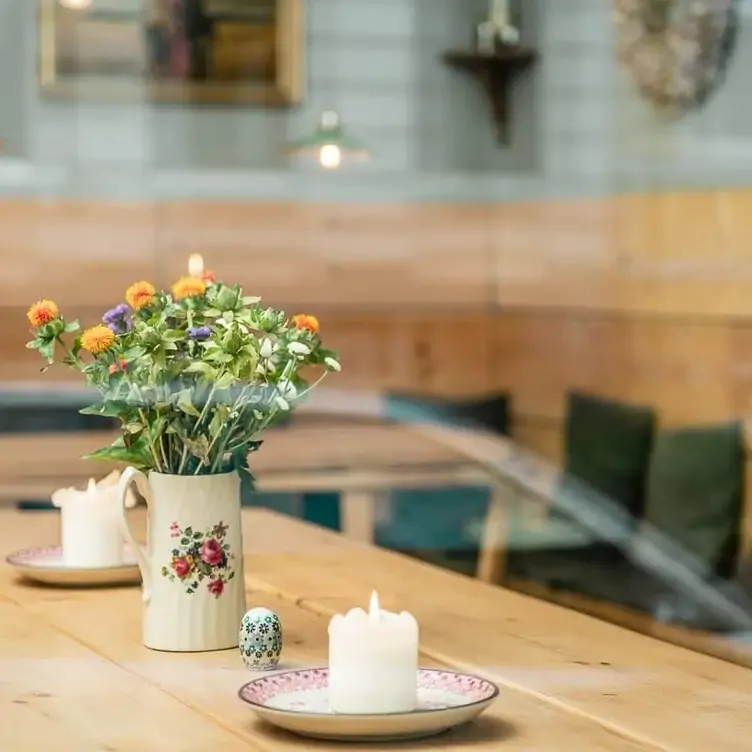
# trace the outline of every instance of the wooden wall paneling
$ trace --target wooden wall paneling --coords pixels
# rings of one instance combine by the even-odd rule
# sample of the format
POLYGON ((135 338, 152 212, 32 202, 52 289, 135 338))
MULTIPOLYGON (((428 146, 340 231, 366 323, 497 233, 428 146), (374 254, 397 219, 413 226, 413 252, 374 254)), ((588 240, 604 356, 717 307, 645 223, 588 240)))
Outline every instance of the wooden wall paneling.
POLYGON ((398 336, 394 338, 391 352, 396 380, 388 385, 394 388, 414 390, 439 396, 456 397, 488 393, 494 386, 491 372, 493 321, 491 315, 443 312, 432 315, 398 319, 397 328, 404 328, 407 335, 398 345, 398 336))
POLYGON ((268 304, 278 306, 292 301, 303 307, 319 299, 327 284, 326 268, 321 259, 307 252, 305 242, 316 233, 316 215, 304 206, 273 204, 186 202, 160 204, 159 213, 164 238, 162 284, 167 284, 187 273, 188 258, 194 253, 202 253, 207 268, 215 271, 221 279, 240 283, 248 293, 262 296, 268 304))
POLYGON ((680 425, 710 423, 736 418, 733 401, 733 352, 730 346, 731 330, 728 324, 708 322, 632 318, 629 323, 627 344, 631 376, 622 396, 629 401, 657 406, 663 425, 680 425))
POLYGON ((484 393, 493 387, 490 370, 491 352, 490 348, 493 322, 489 316, 468 314, 409 315, 404 313, 384 314, 338 314, 330 312, 321 317, 321 332, 327 346, 339 352, 344 370, 336 376, 337 387, 380 391, 384 390, 413 391, 445 396, 457 396, 484 393))
POLYGON ((389 383, 392 371, 392 362, 389 349, 394 347, 392 336, 405 338, 405 334, 398 329, 396 318, 366 314, 336 315, 330 312, 320 317, 321 335, 327 347, 338 352, 342 365, 342 371, 331 378, 327 385, 337 388, 359 390, 371 390, 389 383))
POLYGON ((731 323, 729 334, 729 372, 722 376, 731 382, 731 390, 730 401, 735 415, 740 415, 746 418, 752 415, 752 322, 741 321, 731 323))
POLYGON ((498 380, 498 386, 512 390, 516 412, 525 415, 560 418, 564 415, 566 390, 571 389, 585 390, 616 398, 624 391, 628 377, 626 355, 621 334, 624 324, 619 318, 591 316, 585 313, 575 316, 564 313, 514 311, 497 315, 495 323, 494 373, 498 380))
POLYGON ((190 252, 203 252, 209 264, 229 280, 235 278, 278 304, 359 307, 394 305, 405 307, 452 305, 480 310, 492 303, 507 307, 589 309, 630 312, 714 316, 752 316, 752 256, 747 244, 752 228, 752 190, 610 197, 594 200, 495 205, 373 206, 189 202, 148 203, 15 200, 0 202, 0 254, 4 264, 0 287, 5 305, 25 305, 30 297, 48 294, 63 303, 79 301, 107 305, 132 279, 147 278, 165 286, 185 271, 190 252), (79 286, 81 280, 97 278, 97 286, 79 286))
POLYGON ((28 306, 30 301, 43 297, 52 298, 62 305, 94 305, 109 306, 121 299, 128 284, 139 278, 153 278, 158 256, 154 207, 147 204, 93 204, 70 202, 12 201, 0 203, 0 256, 3 266, 0 287, 3 305, 28 306))
POLYGON ((495 236, 497 303, 501 306, 576 307, 580 308, 611 307, 616 304, 615 295, 618 291, 616 275, 614 203, 611 199, 502 205, 496 209, 495 236))
POLYGON ((728 420, 738 416, 739 382, 749 380, 743 374, 747 360, 733 345, 734 326, 713 321, 703 322, 572 312, 535 312, 500 313, 496 319, 495 373, 503 386, 514 391, 516 410, 522 414, 558 418, 564 414, 567 389, 581 389, 615 399, 652 405, 659 409, 663 423, 674 425, 728 420))
POLYGON ((501 305, 551 308, 560 307, 684 315, 736 316, 752 314, 752 257, 747 240, 752 230, 752 191, 718 191, 695 193, 669 193, 611 197, 598 200, 508 205, 497 207, 494 240, 496 255, 497 301, 501 305))
POLYGON ((207 264, 223 278, 235 280, 277 305, 293 304, 323 307, 343 307, 449 305, 478 308, 490 303, 491 255, 482 220, 485 211, 477 208, 414 206, 313 206, 309 205, 173 203, 159 207, 165 230, 166 266, 171 278, 185 273, 190 253, 201 252, 207 264))
POLYGON ((623 310, 713 316, 749 315, 752 311, 751 298, 750 257, 747 240, 751 227, 752 194, 748 192, 719 191, 706 193, 672 193, 622 197, 618 199, 619 213, 618 251, 624 281, 623 310))

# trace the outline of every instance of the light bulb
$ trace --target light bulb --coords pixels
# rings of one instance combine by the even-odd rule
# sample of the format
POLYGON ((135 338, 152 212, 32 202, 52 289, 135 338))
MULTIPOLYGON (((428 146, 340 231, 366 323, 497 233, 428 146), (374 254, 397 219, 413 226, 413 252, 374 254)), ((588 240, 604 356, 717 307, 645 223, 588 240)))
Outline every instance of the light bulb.
POLYGON ((337 169, 341 164, 342 156, 340 147, 334 144, 328 144, 323 146, 322 146, 319 152, 319 161, 322 167, 326 169, 337 169))
POLYGON ((93 0, 59 0, 60 5, 66 8, 74 10, 82 10, 88 8, 91 4, 93 0))

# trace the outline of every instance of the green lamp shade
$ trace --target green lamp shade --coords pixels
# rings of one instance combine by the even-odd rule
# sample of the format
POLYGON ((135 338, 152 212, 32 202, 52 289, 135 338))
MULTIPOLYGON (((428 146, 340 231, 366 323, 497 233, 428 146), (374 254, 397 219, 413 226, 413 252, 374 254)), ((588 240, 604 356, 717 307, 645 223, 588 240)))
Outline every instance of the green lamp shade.
POLYGON ((362 142, 346 134, 339 121, 339 117, 334 112, 327 112, 322 115, 320 125, 314 133, 292 141, 285 147, 285 153, 289 155, 313 156, 318 157, 324 167, 338 167, 340 159, 362 161, 367 160, 370 156, 370 152, 362 142), (336 164, 328 162, 327 157, 334 152, 336 164))

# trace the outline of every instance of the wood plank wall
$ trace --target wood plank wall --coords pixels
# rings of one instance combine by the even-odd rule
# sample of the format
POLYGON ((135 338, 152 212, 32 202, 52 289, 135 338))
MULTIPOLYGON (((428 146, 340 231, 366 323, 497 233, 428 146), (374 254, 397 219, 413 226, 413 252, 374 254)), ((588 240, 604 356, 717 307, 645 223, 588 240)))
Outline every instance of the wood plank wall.
MULTIPOLYGON (((291 206, 256 204, 90 204, 30 202, 0 202, 0 381, 38 379, 38 360, 22 347, 27 333, 22 314, 29 301, 46 295, 90 322, 121 297, 126 283, 143 277, 165 285, 184 272, 190 252, 202 252, 211 268, 273 304, 319 313, 327 342, 341 351, 345 368, 337 383, 355 388, 416 390, 445 395, 464 395, 504 388, 513 391, 517 439, 554 460, 559 460, 566 389, 574 388, 658 407, 663 425, 691 425, 746 416, 752 392, 752 191, 630 196, 598 201, 502 206, 291 206)), ((747 517, 748 539, 752 540, 752 502, 747 517)))

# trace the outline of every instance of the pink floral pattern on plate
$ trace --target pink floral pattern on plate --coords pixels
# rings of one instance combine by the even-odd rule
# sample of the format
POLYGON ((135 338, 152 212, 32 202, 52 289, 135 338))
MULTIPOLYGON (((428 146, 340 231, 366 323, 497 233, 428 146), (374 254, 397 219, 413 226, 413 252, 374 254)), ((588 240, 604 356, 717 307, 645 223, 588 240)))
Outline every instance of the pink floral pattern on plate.
MULTIPOLYGON (((39 567, 52 566, 64 566, 62 546, 48 546, 46 547, 38 547, 25 549, 14 552, 6 557, 6 561, 12 566, 35 566, 39 567)), ((129 545, 124 545, 124 551, 125 561, 118 567, 128 567, 137 566, 133 553, 129 545)))
MULTIPOLYGON (((292 712, 315 713, 329 713, 327 693, 328 683, 328 668, 313 668, 302 670, 288 671, 254 680, 239 689, 239 698, 249 704, 271 709, 292 712)), ((418 674, 418 707, 416 712, 425 712, 475 704, 492 700, 498 693, 498 688, 491 682, 476 676, 435 669, 419 669, 418 674)))

